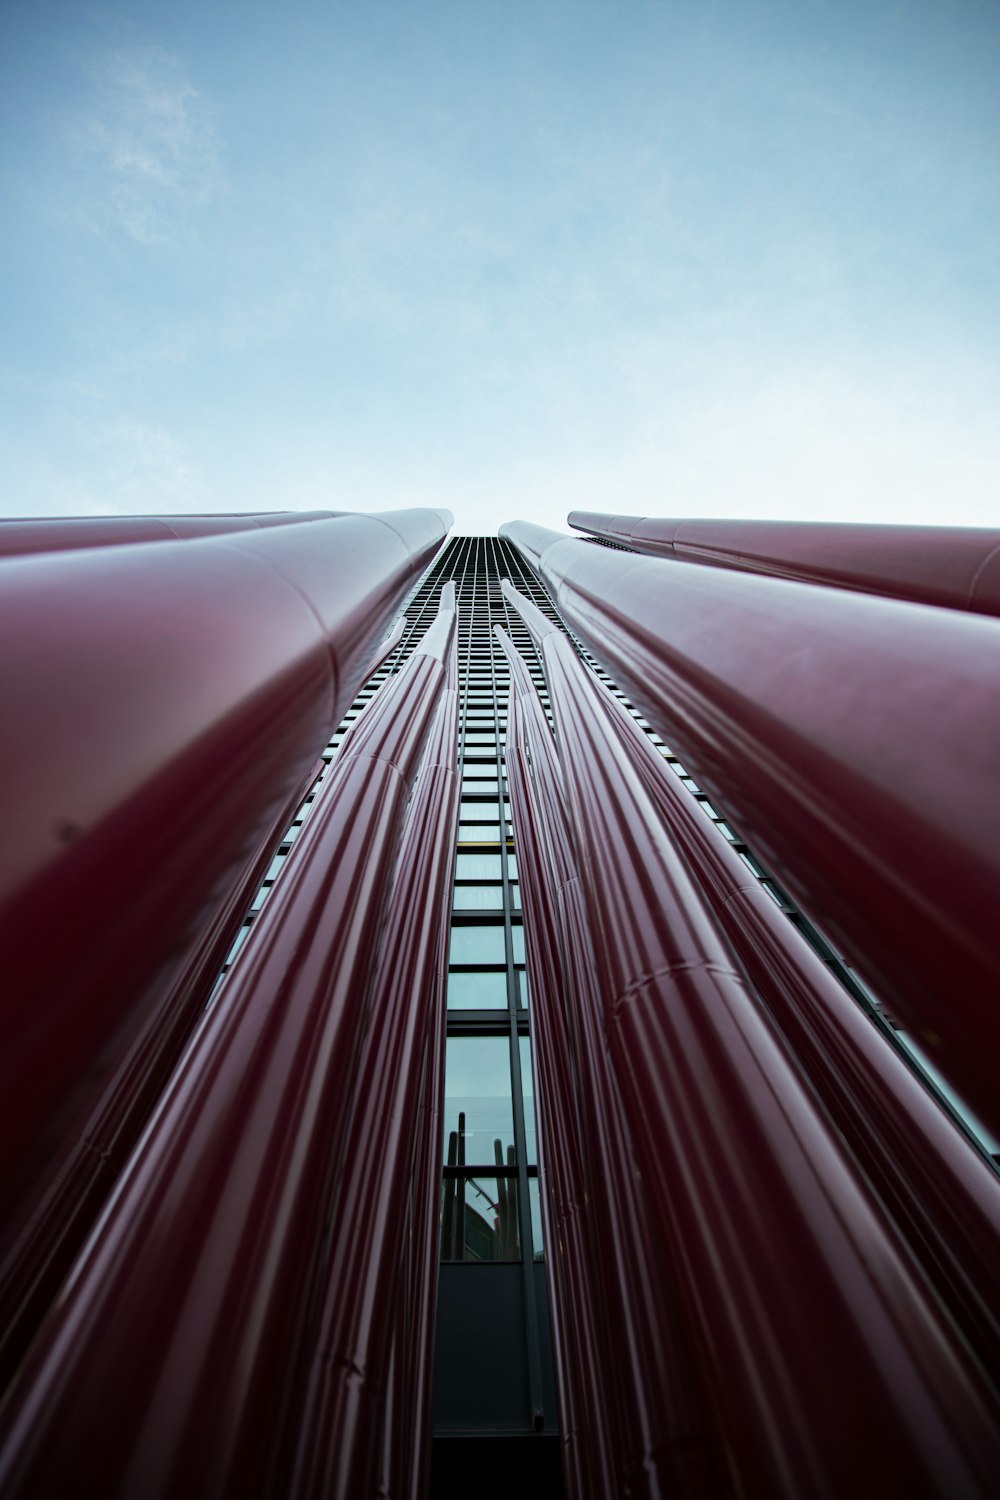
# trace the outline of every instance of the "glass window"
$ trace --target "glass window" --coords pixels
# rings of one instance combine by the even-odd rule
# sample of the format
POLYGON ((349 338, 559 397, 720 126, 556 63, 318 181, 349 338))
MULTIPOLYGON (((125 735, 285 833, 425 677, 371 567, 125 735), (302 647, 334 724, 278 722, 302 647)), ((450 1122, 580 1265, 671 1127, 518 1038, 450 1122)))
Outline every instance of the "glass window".
POLYGON ((457 885, 453 892, 453 908, 460 910, 501 910, 503 906, 502 884, 484 884, 482 885, 457 885))
POLYGON ((513 854, 508 854, 508 871, 509 875, 512 880, 517 880, 518 874, 516 856, 513 854))
POLYGON ((515 883, 510 886, 511 898, 511 902, 514 909, 518 910, 521 908, 521 904, 519 884, 515 883))
POLYGON ((480 792, 486 795, 497 797, 499 789, 497 780, 472 780, 463 780, 462 791, 463 795, 480 792))
POLYGON ((443 1148, 447 1165, 513 1165, 513 1115, 509 1044, 507 1036, 472 1037, 452 1036, 447 1039, 446 1054, 443 1148))
POLYGON ((502 858, 499 853, 477 852, 459 852, 456 857, 456 865, 455 874, 457 880, 500 880, 502 876, 502 858))
POLYGON ((518 982, 520 1003, 525 1009, 529 1008, 530 1002, 530 994, 528 978, 525 969, 519 967, 516 972, 518 982))
POLYGON ((521 1254, 517 1213, 517 1181, 515 1177, 500 1178, 475 1175, 466 1177, 445 1177, 442 1188, 441 1225, 441 1259, 448 1261, 489 1262, 519 1260, 521 1254))
POLYGON ((481 802, 464 800, 460 804, 460 822, 475 822, 487 818, 496 818, 498 814, 498 804, 487 800, 481 802))
POLYGON ((544 1260, 544 1245, 540 1199, 540 1189, 538 1177, 531 1177, 528 1182, 533 1250, 534 1260, 544 1260))
POLYGON ((481 780, 496 779, 496 765, 492 762, 479 763, 466 760, 463 766, 463 777, 468 780, 481 780))
POLYGON ((502 924, 491 925, 454 925, 451 933, 450 964, 505 964, 504 930, 502 924))
POLYGON ((447 1004, 450 1009, 507 1009, 507 977, 505 971, 456 972, 451 970, 448 975, 447 1004))
POLYGON ((534 1093, 531 1052, 529 1038, 521 1035, 518 1039, 520 1061, 522 1094, 524 1098, 524 1117, 527 1164, 537 1165, 537 1148, 534 1093))
POLYGON ((524 928, 519 922, 512 924, 512 940, 513 956, 515 964, 524 964, 526 961, 524 941, 524 928))
POLYGON ((461 825, 459 831, 459 838, 461 842, 500 842, 500 828, 498 823, 475 823, 461 825))

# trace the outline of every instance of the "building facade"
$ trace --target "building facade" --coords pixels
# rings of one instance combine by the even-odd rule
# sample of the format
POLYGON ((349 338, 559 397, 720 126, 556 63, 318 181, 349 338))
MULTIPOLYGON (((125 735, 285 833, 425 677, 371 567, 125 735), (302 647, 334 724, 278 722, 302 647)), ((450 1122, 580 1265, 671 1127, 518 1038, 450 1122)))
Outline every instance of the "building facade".
MULTIPOLYGON (((571 564, 545 567, 558 539, 519 524, 500 537, 441 537, 426 513, 404 513, 405 548, 353 583, 350 604, 313 593, 317 529, 260 518, 274 535, 234 546, 207 519, 163 538, 163 579, 204 566, 207 598, 247 555, 291 577, 324 628, 267 687, 249 685, 233 704, 259 699, 211 763, 238 783, 228 821, 257 794, 262 812, 222 876, 206 877, 200 939, 113 1054, 100 1033, 101 1094, 76 1108, 83 1140, 118 1142, 114 1172, 94 1186, 60 1130, 39 1134, 40 1195, 11 1188, 13 1230, 4 1270, 12 1384, 0 1465, 7 1493, 36 1495, 73 1472, 110 1494, 508 1494, 515 1485, 570 1495, 989 1494, 996 1470, 1000 1321, 996 1141, 930 1057, 926 1030, 874 994, 864 950, 819 933, 736 814, 756 818, 739 763, 768 761, 766 713, 754 746, 706 708, 724 675, 692 689, 675 663, 671 691, 693 725, 689 754, 668 732, 655 671, 643 678, 644 576, 635 575, 635 606, 605 630, 601 588, 572 574, 602 548, 578 541, 571 564), (327 692, 330 735, 269 797, 255 791, 254 768, 301 703, 327 692), (331 693, 320 658, 337 641, 331 693)), ((158 528, 89 540, 78 522, 24 578, 34 589, 135 590, 133 568, 155 594, 158 528)), ((878 623, 948 636, 946 610, 891 604, 878 623)), ((632 529, 585 517, 609 549, 629 548, 632 529)), ((349 556, 353 518, 315 521, 349 556)), ((29 525, 10 550, 29 560, 43 549, 29 525)), ((161 780, 150 776, 151 821, 165 816, 161 780)), ((359 529, 352 561, 374 556, 375 540, 359 529)), ((196 883, 201 844, 175 879, 196 883)), ((191 732, 198 754, 216 730, 198 721, 191 732)), ((150 982, 136 960, 125 999, 150 982)), ((146 817, 130 786, 119 807, 146 817)), ((684 579, 713 572, 683 561, 684 579)), ((248 597, 241 573, 229 606, 248 597)), ((711 661, 711 629, 695 654, 711 661)))

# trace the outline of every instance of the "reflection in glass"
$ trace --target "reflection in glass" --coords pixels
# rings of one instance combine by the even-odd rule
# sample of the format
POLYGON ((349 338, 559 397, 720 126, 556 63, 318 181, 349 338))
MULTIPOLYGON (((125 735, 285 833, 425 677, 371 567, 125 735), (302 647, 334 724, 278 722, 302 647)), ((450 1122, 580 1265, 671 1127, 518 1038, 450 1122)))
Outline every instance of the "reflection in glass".
POLYGON ((499 853, 483 852, 462 852, 457 853, 456 861, 455 878, 461 880, 466 879, 500 881, 502 873, 502 858, 499 853))
POLYGON ((521 1254, 517 1211, 517 1177, 488 1177, 476 1175, 468 1177, 448 1177, 443 1181, 441 1223, 441 1259, 453 1261, 458 1260, 484 1262, 518 1260, 521 1254))
POLYGON ((486 1164, 513 1165, 513 1113, 509 1042, 506 1036, 472 1037, 454 1036, 448 1038, 446 1050, 444 1125, 444 1151, 447 1164, 457 1166, 486 1164))
POLYGON ((502 910, 502 887, 499 883, 469 886, 456 886, 453 895, 453 908, 460 910, 502 910))
POLYGON ((544 1243, 540 1202, 540 1190, 538 1177, 530 1177, 528 1183, 531 1227, 533 1246, 533 1257, 536 1261, 544 1259, 544 1243))
POLYGON ((529 1038, 521 1035, 518 1039, 519 1045, 522 1091, 524 1099, 524 1119, 526 1146, 526 1158, 529 1165, 537 1165, 537 1154, 535 1108, 531 1052, 529 1038))
MULTIPOLYGON (((471 842, 500 842, 500 828, 498 823, 470 823, 460 825, 459 834, 460 843, 471 842)), ((489 808, 484 808, 483 812, 488 812, 489 808)))
POLYGON ((507 977, 505 972, 458 972, 450 971, 448 977, 447 1005, 449 1009, 507 1009, 507 977))
POLYGON ((451 964, 503 964, 505 960, 504 932, 501 924, 485 926, 469 925, 453 926, 451 934, 450 959, 451 964))

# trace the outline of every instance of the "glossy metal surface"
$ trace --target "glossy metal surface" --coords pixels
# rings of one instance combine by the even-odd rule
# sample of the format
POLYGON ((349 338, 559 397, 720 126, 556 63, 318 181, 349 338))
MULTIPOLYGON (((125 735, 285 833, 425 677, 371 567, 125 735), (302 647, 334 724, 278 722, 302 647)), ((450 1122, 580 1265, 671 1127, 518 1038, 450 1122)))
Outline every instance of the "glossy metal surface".
POLYGON ((570 525, 597 536, 622 543, 636 551, 891 596, 912 601, 1000 616, 1000 530, 983 528, 838 523, 652 518, 574 511, 567 517, 570 525))
MULTIPOLYGON (((565 794, 552 735, 527 671, 505 636, 497 630, 511 665, 512 694, 508 732, 507 762, 525 920, 531 989, 534 1046, 541 1107, 540 1122, 546 1200, 550 1209, 547 1267, 553 1287, 553 1304, 563 1323, 559 1340, 560 1394, 568 1494, 705 1495, 733 1494, 715 1434, 708 1430, 702 1394, 635 1173, 633 1150, 608 1059, 585 906, 565 815, 565 794), (567 1423, 562 1386, 568 1386, 576 1421, 567 1423)), ((537 639, 553 629, 541 614, 517 598, 537 639)))
MULTIPOLYGON (((414 1166, 430 1148, 436 1158, 440 1134, 429 1129, 433 1112, 419 1109, 428 1050, 442 1051, 445 1036, 444 955, 448 938, 460 785, 457 770, 458 693, 453 686, 443 693, 408 810, 368 1008, 368 1032, 357 1075, 352 1114, 344 1133, 349 1149, 329 1212, 331 1232, 322 1275, 329 1289, 321 1312, 318 1336, 309 1363, 308 1385, 292 1491, 299 1496, 350 1498, 374 1492, 381 1439, 382 1405, 389 1390, 389 1355, 395 1333, 398 1358, 405 1327, 401 1314, 410 1244, 401 1233, 414 1166)), ((452 623, 451 657, 455 652, 455 588, 452 582, 443 590, 442 616, 452 623)), ((428 1271, 427 1245, 412 1247, 422 1275, 428 1271)), ((437 1170, 434 1183, 420 1183, 432 1205, 437 1199, 437 1170)), ((412 1400, 421 1383, 415 1374, 402 1396, 412 1400)), ((423 1294, 434 1298, 437 1277, 431 1272, 423 1294)), ((423 1229, 434 1254, 437 1240, 430 1223, 423 1229)), ((394 1411, 394 1423, 403 1423, 402 1411, 394 1411)), ((424 1430, 425 1413, 413 1424, 424 1430)))
POLYGON ((626 555, 518 522, 503 532, 538 563, 562 614, 771 867, 782 883, 842 951, 994 1131, 1000 1130, 994 1056, 1000 1042, 999 965, 994 937, 1000 886, 1000 850, 995 836, 1000 780, 1000 625, 990 619, 760 576, 626 555))
POLYGON ((992 1494, 1000 1456, 996 1402, 878 1208, 867 1184, 846 1158, 766 1018, 746 990, 683 861, 663 831, 659 817, 568 639, 549 633, 542 642, 571 825, 586 899, 608 1040, 650 1213, 664 1253, 664 1272, 678 1278, 717 1415, 748 1494, 843 1496, 864 1473, 868 1489, 917 1496, 992 1494))
POLYGON ((180 540, 232 533, 331 518, 345 513, 333 511, 281 512, 235 515, 116 516, 83 518, 20 519, 0 520, 0 558, 85 548, 123 545, 139 542, 180 540))
POLYGON ((762 997, 843 1136, 992 1380, 1000 1387, 1000 1179, 835 978, 669 770, 650 741, 611 693, 598 688, 631 760, 756 990, 762 997))
POLYGON ((3 964, 5 1045, 0 1072, 0 1161, 9 1252, 30 1232, 71 1157, 127 1149, 104 1112, 124 1086, 142 1121, 190 1017, 213 983, 251 883, 315 772, 319 754, 368 666, 373 648, 408 588, 440 542, 437 512, 412 512, 405 518, 353 517, 158 546, 121 546, 5 560, 0 565, 0 687, 5 707, 4 842, 0 854, 0 955, 3 964))
POLYGON ((244 1496, 285 1493, 292 1456, 289 1420, 301 1401, 310 1312, 317 1291, 318 1255, 367 1017, 367 1001, 406 803, 444 681, 454 619, 438 619, 402 671, 382 688, 350 733, 250 941, 195 1036, 62 1299, 45 1324, 17 1386, 6 1418, 0 1477, 5 1495, 56 1493, 69 1489, 152 1500, 181 1493, 244 1496))

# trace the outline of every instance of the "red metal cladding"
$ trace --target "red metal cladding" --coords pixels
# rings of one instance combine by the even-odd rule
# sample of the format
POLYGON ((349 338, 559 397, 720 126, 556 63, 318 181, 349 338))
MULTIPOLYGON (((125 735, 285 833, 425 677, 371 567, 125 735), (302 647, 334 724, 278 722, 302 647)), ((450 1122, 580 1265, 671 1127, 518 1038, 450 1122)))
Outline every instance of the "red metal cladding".
MULTIPOLYGON (((230 888, 221 893, 216 911, 204 922, 201 938, 174 982, 151 1013, 74 1139, 69 1143, 53 1174, 26 1203, 20 1219, 8 1222, 0 1274, 0 1390, 7 1385, 128 1156, 204 1008, 205 1002, 283 833, 287 830, 309 784, 325 763, 319 761, 273 823, 254 855, 230 888)), ((400 642, 405 622, 402 616, 367 669, 366 677, 374 673, 400 642)))
POLYGON ((995 941, 1000 860, 995 834, 1000 766, 1000 700, 996 691, 1000 628, 994 620, 793 582, 620 554, 518 522, 503 531, 539 565, 564 617, 763 856, 789 891, 839 946, 987 1123, 1000 1132, 1000 1111, 993 1058, 1000 1043, 1000 1010, 995 1003, 1000 970, 995 941))
POLYGON ((20 1219, 8 1223, 4 1256, 0 1266, 0 1388, 6 1387, 84 1241, 196 1025, 245 914, 269 866, 280 831, 287 828, 302 797, 297 791, 240 877, 222 897, 186 964, 152 1011, 104 1088, 89 1116, 67 1144, 54 1173, 26 1203, 20 1219))
POLYGON ((70 1488, 147 1500, 183 1493, 241 1497, 284 1492, 291 1455, 288 1419, 302 1400, 303 1354, 331 1183, 356 1074, 355 1067, 406 802, 444 681, 453 620, 439 618, 400 674, 386 684, 349 735, 250 942, 195 1036, 61 1300, 43 1327, 8 1408, 0 1467, 5 1495, 59 1493, 70 1488))
POLYGON ((756 572, 992 615, 1000 615, 1000 529, 843 523, 641 518, 575 511, 568 516, 569 525, 646 553, 756 572))
POLYGON ((283 512, 233 515, 117 516, 85 518, 44 518, 0 520, 0 558, 67 550, 154 541, 167 541, 204 537, 331 518, 346 513, 331 511, 283 512))
POLYGON ((588 1254, 587 1195, 580 1153, 580 1131, 573 1083, 575 1050, 560 951, 559 930, 548 866, 551 855, 538 824, 538 811, 531 796, 531 779, 545 775, 546 766, 531 759, 518 701, 524 686, 517 679, 524 666, 503 632, 496 628, 512 671, 505 758, 517 849, 532 1008, 532 1036, 539 1104, 539 1174, 546 1215, 546 1272, 550 1295, 566 1493, 601 1500, 618 1490, 611 1418, 615 1402, 607 1400, 613 1365, 605 1340, 602 1285, 588 1254))
MULTIPOLYGON (((524 904, 528 954, 554 947, 552 988, 532 993, 538 1079, 553 1076, 552 1105, 541 1114, 542 1145, 568 1136, 581 1150, 580 1191, 557 1235, 584 1234, 583 1294, 595 1297, 604 1314, 595 1321, 606 1343, 598 1345, 599 1403, 610 1416, 616 1469, 605 1494, 713 1496, 731 1493, 716 1435, 709 1430, 702 1395, 667 1279, 662 1275, 662 1252, 649 1232, 648 1213, 636 1182, 633 1150, 609 1064, 585 906, 565 815, 565 795, 551 732, 525 665, 498 629, 509 662, 514 693, 507 757, 524 904), (549 911, 541 924, 535 920, 537 885, 549 911)), ((507 592, 538 642, 555 628, 522 597, 507 592)), ((566 1323, 567 1360, 588 1354, 576 1322, 566 1323)), ((585 1472, 592 1462, 589 1428, 581 1434, 585 1472)))
POLYGON ((748 1493, 842 1497, 864 1473, 869 1489, 916 1496, 991 1495, 1000 1463, 996 1400, 881 1214, 867 1184, 844 1155, 763 1013, 746 990, 677 850, 665 836, 657 814, 568 639, 550 633, 542 642, 570 817, 586 897, 609 1044, 650 1213, 664 1251, 665 1273, 677 1276, 736 1469, 748 1493))
MULTIPOLYGON (((381 1442, 380 1415, 387 1388, 389 1357, 405 1273, 406 1240, 400 1234, 408 1187, 428 1118, 419 1108, 427 1050, 444 1046, 445 1018, 441 950, 448 933, 459 798, 457 766, 458 694, 445 690, 408 810, 370 1003, 366 1046, 359 1065, 351 1118, 344 1133, 348 1146, 330 1213, 332 1235, 322 1277, 329 1288, 309 1366, 309 1382, 292 1490, 298 1496, 351 1497, 374 1493, 381 1442)), ((454 583, 444 589, 441 614, 455 620, 454 583)))
POLYGON ((766 1003, 841 1132, 994 1382, 1000 1387, 1000 1179, 954 1125, 909 1068, 866 1017, 675 778, 649 740, 611 693, 598 689, 635 766, 753 984, 766 1003))
POLYGON ((18 1210, 60 1164, 145 1027, 190 969, 239 884, 312 776, 320 752, 363 676, 379 636, 442 538, 440 517, 430 510, 391 518, 353 517, 180 543, 95 549, 5 560, 0 566, 0 698, 4 702, 4 840, 0 856, 0 962, 4 976, 5 1047, 0 1072, 0 1170, 8 1225, 23 1227, 18 1210))

